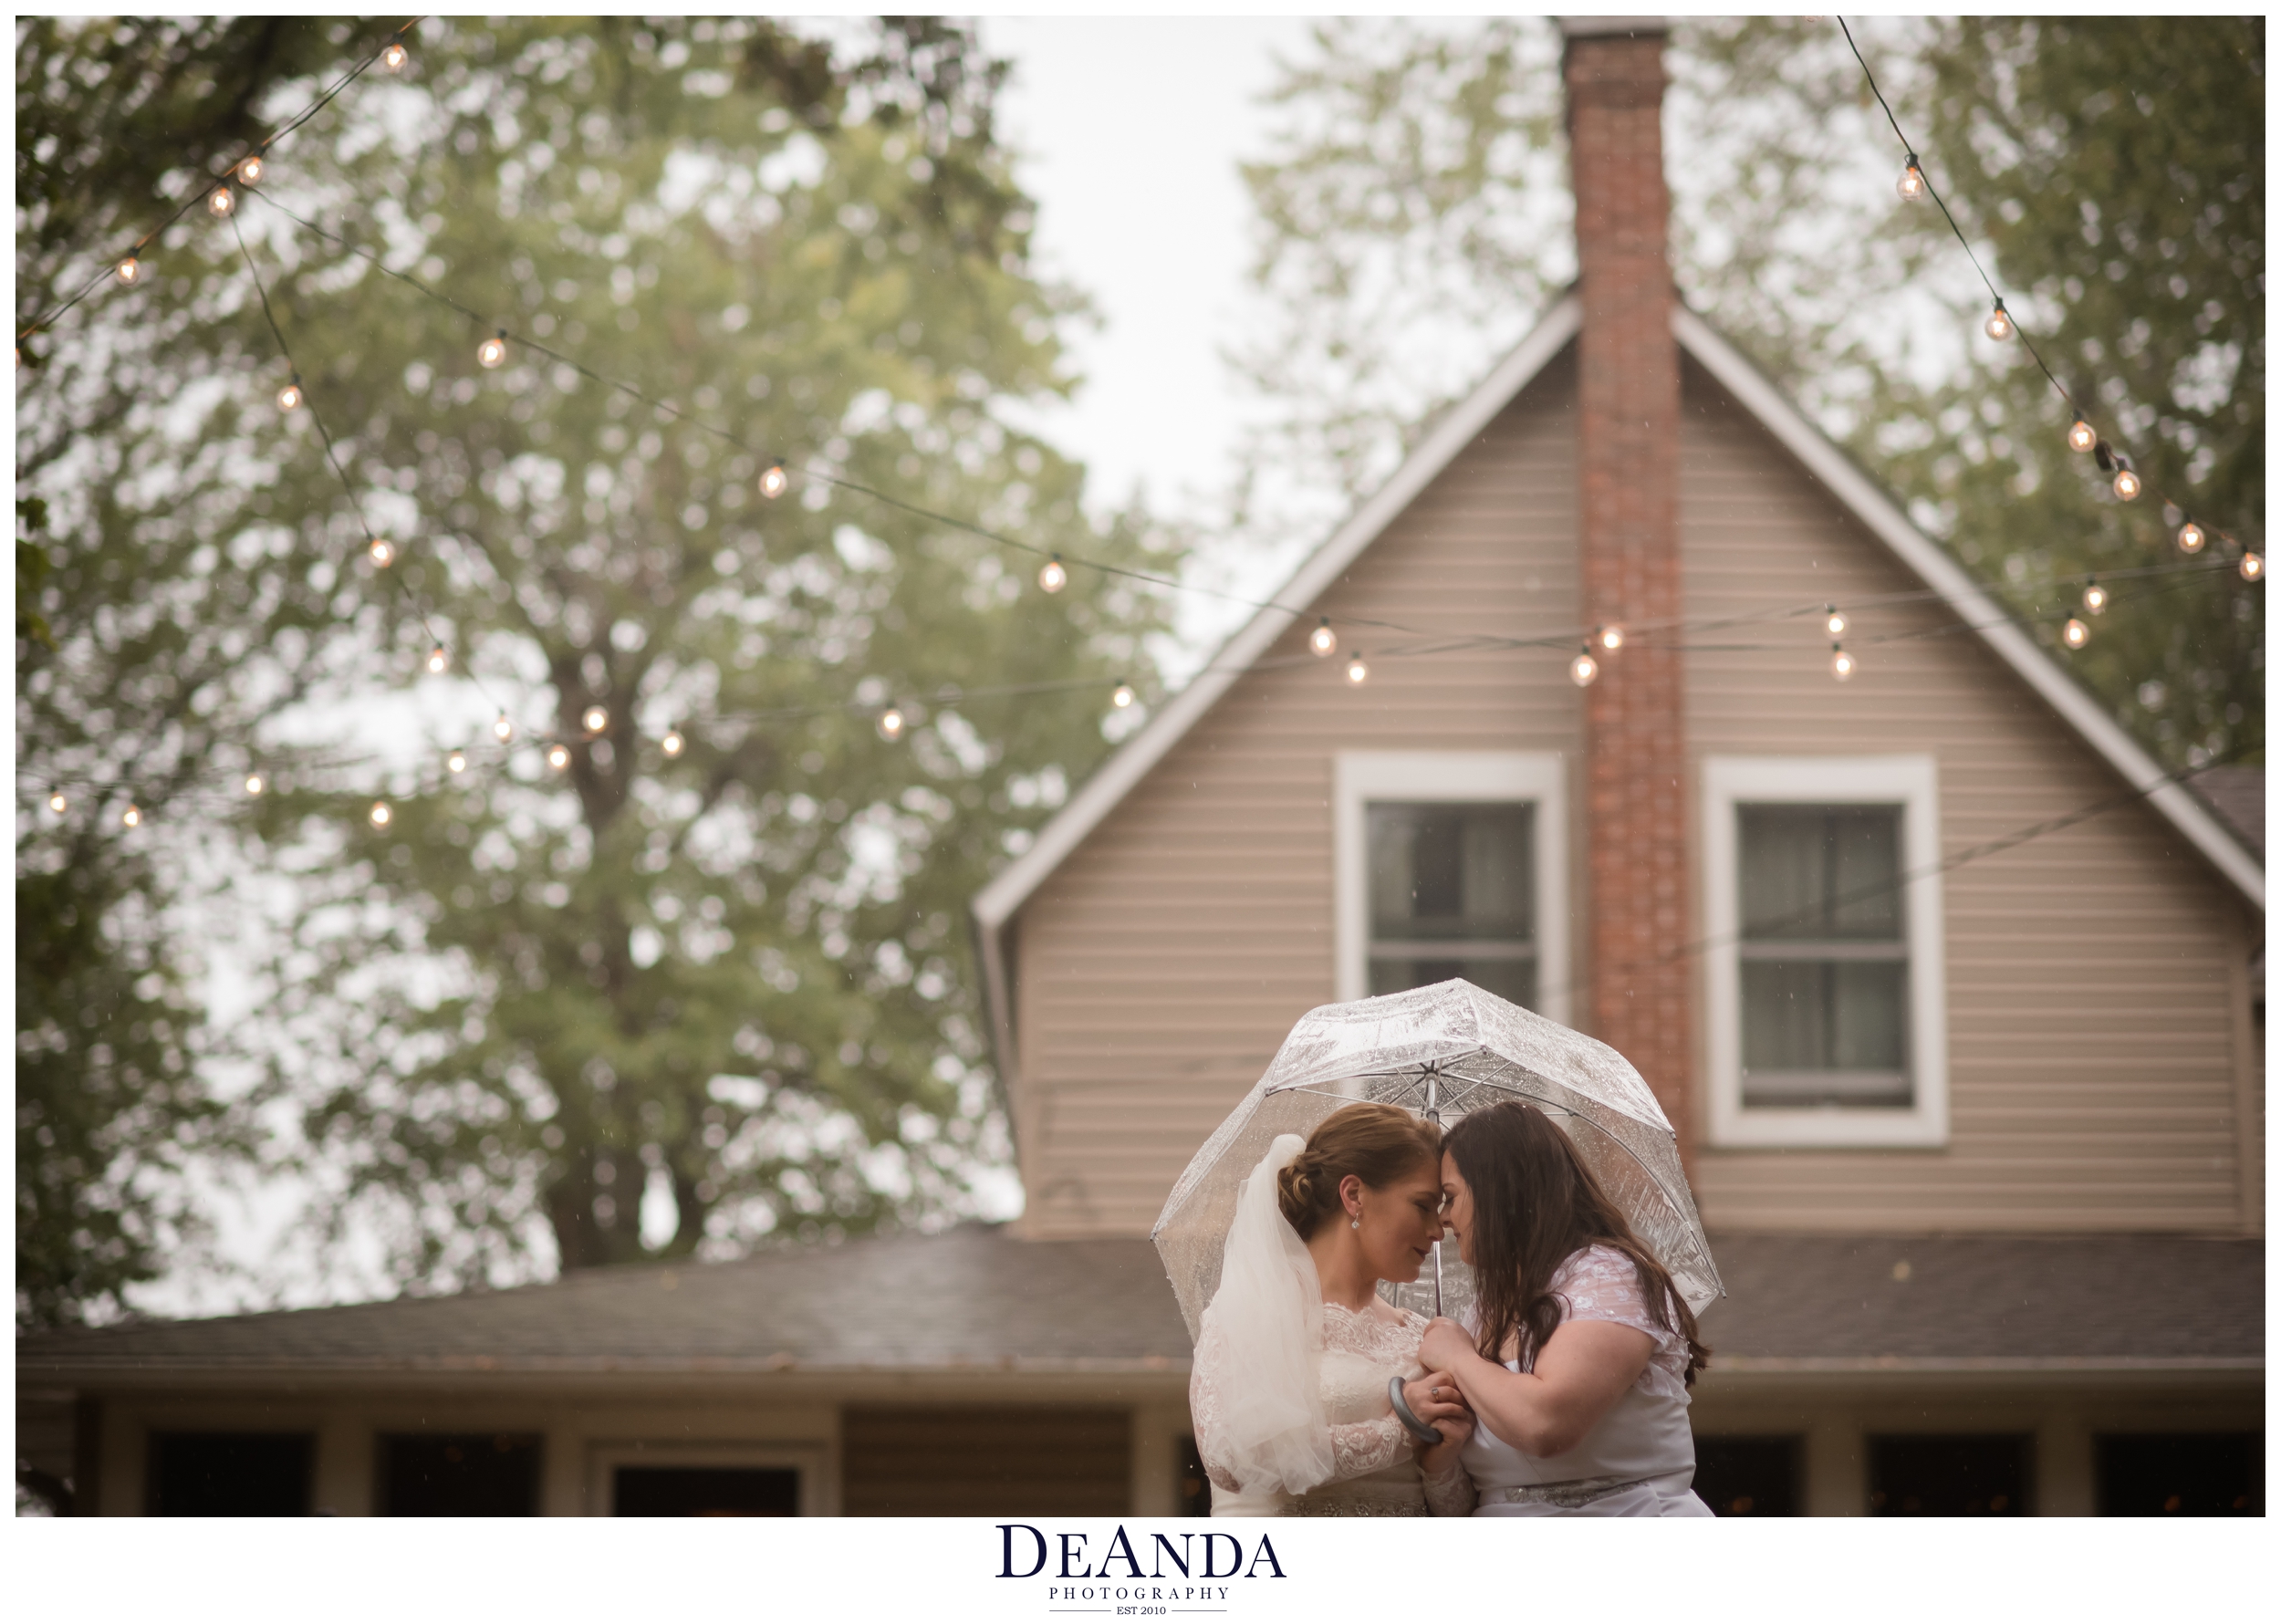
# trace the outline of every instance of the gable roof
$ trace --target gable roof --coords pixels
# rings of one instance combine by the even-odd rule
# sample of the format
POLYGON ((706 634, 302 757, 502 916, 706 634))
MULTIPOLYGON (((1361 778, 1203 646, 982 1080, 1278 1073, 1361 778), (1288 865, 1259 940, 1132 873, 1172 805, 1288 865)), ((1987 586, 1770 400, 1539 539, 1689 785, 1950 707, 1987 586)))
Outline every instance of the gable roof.
MULTIPOLYGON (((972 901, 987 1007, 1004 1077, 1013 1051, 1011 991, 1004 957, 1003 929, 1051 874, 1222 697, 1579 332, 1581 303, 1573 292, 1561 299, 1472 392, 1450 409, 1383 485, 1301 564, 1281 590, 1221 648, 1201 673, 1104 765, 1040 832, 1033 845, 979 891, 972 901)), ((1699 317, 1676 306, 1672 329, 1681 351, 1697 363, 1909 571, 1938 595, 1972 631, 2256 908, 2263 910, 2263 862, 2137 742, 1838 445, 1810 422, 1768 378, 1699 317)))

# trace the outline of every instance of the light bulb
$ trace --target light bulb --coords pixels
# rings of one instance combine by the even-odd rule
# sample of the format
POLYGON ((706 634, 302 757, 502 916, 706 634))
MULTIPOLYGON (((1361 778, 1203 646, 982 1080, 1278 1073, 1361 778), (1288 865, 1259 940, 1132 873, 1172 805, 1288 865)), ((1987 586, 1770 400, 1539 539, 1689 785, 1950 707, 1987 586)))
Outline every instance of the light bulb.
POLYGON ((1318 656, 1328 656, 1335 652, 1338 645, 1337 634, 1332 629, 1328 617, 1324 617, 1318 625, 1309 635, 1308 643, 1313 652, 1318 656))
POLYGON ((2245 580, 2257 581, 2262 579, 2263 567, 2262 555, 2255 551, 2245 551, 2239 567, 2241 575, 2245 580))
POLYGON ((1112 694, 1112 703, 1115 707, 1121 709, 1129 708, 1135 703, 1136 695, 1134 691, 1128 682, 1120 682, 1112 694))
POLYGON ((2083 608, 2093 615, 2102 613, 2109 601, 2108 590, 2093 579, 2087 583, 2082 598, 2083 608))
POLYGON ((677 757, 682 752, 684 746, 683 736, 676 730, 669 729, 661 741, 661 746, 664 754, 670 757, 677 757))
POLYGON ((59 791, 51 795, 47 804, 52 813, 61 814, 68 809, 68 803, 65 795, 59 791))
POLYGON ((2008 339, 2014 333, 2014 324, 1999 299, 1984 325, 1984 330, 1990 338, 1997 340, 2008 339))
POLYGON ((1059 593, 1068 582, 1068 573, 1057 553, 1039 569, 1038 579, 1041 588, 1048 594, 1059 593))
POLYGON ((1832 603, 1827 607, 1826 626, 1828 633, 1833 640, 1842 635, 1848 625, 1847 617, 1832 603))
POLYGON ((448 652, 441 644, 432 649, 426 660, 426 667, 431 674, 440 674, 447 669, 449 662, 448 652))
POLYGON ((2062 630, 2062 640, 2069 650, 2080 649, 2088 642, 2089 635, 2088 628, 2081 619, 2070 617, 2062 630))
POLYGON ((1350 684, 1360 685, 1368 680, 1369 668, 1361 652, 1358 650, 1351 657, 1346 668, 1345 674, 1350 684))
POLYGON ((1856 660, 1839 645, 1833 642, 1831 671, 1834 678, 1840 682, 1849 679, 1856 670, 1856 660))
POLYGON ((393 544, 385 537, 373 537, 370 544, 369 554, 373 563, 379 567, 386 567, 393 562, 396 553, 393 544))
POLYGON ((1601 628, 1598 635, 1598 640, 1605 651, 1612 652, 1620 650, 1624 643, 1625 634, 1621 626, 1612 624, 1601 628))
POLYGON ((141 817, 139 807, 130 804, 122 814, 121 821, 124 826, 130 828, 139 827, 141 817))
POLYGON ((773 463, 761 474, 758 486, 761 494, 766 498, 774 499, 782 495, 788 487, 788 476, 780 463, 773 463))
POLYGON ((546 754, 546 758, 549 766, 557 771, 567 768, 570 758, 570 753, 565 744, 557 743, 549 746, 546 754))
POLYGON ((292 380, 279 390, 276 400, 280 410, 288 412, 297 409, 303 403, 304 396, 296 373, 292 380))
POLYGON ((399 73, 403 68, 408 58, 406 47, 400 42, 391 42, 383 49, 380 59, 385 70, 391 73, 399 73))
POLYGON ((477 357, 480 365, 486 369, 496 369, 502 365, 506 356, 506 345, 503 330, 499 335, 483 340, 478 349, 477 357))
POLYGON ((2177 543, 2182 552, 2190 555, 2197 554, 2206 543, 2206 534, 2200 526, 2189 517, 2178 531, 2177 543))
POLYGON ((2067 432, 2067 441, 2070 448, 2080 453, 2087 453, 2092 450, 2097 441, 2096 432, 2082 418, 2077 417, 2067 432))
POLYGON ((447 770, 455 775, 463 773, 467 766, 467 756, 463 750, 455 748, 448 754, 446 763, 447 770))
POLYGON ((123 284, 131 286, 138 282, 141 273, 139 260, 133 254, 120 261, 116 268, 117 278, 123 284))
POLYGON ((1923 175, 1912 158, 1906 166, 1897 183, 1896 191, 1903 201, 1916 201, 1924 195, 1926 186, 1923 175))
POLYGON ((386 800, 375 800, 369 812, 370 822, 376 828, 386 828, 392 821, 392 811, 386 800))
POLYGON ((1588 687, 1595 682, 1599 672, 1599 662, 1592 657, 1588 645, 1570 663, 1568 672, 1573 682, 1580 688, 1588 687))
POLYGON ((890 707, 878 717, 876 725, 880 735, 884 739, 891 741, 900 739, 906 728, 906 719, 899 708, 890 707))
POLYGON ((2115 476, 2113 486, 2116 495, 2125 501, 2135 499, 2140 493, 2142 485, 2139 476, 2126 465, 2119 469, 2115 476))
POLYGON ((244 786, 246 794, 250 796, 258 796, 264 792, 265 783, 260 774, 251 774, 245 779, 244 786))
POLYGON ((217 186, 208 195, 207 203, 210 213, 217 218, 229 215, 234 210, 235 196, 228 186, 217 186))
POLYGON ((599 734, 606 729, 609 720, 609 714, 606 709, 599 705, 591 705, 584 711, 581 720, 586 732, 590 734, 599 734))
POLYGON ((514 726, 507 714, 502 711, 495 720, 493 728, 495 738, 502 743, 511 742, 514 736, 514 726))
POLYGON ((263 158, 258 153, 246 156, 236 168, 238 175, 243 184, 251 185, 258 183, 265 168, 263 158))

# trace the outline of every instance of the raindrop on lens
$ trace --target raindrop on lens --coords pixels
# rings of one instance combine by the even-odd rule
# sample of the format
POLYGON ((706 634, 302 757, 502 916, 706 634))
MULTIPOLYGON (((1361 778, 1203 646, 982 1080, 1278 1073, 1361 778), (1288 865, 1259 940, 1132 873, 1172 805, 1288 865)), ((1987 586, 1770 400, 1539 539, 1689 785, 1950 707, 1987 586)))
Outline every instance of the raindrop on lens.
POLYGON ((2081 649, 2088 641, 2089 634, 2088 626, 2078 619, 2070 617, 2063 628, 2062 637, 2066 646, 2071 650, 2081 649))
POLYGON ((788 475, 780 463, 772 463, 760 476, 758 489, 763 496, 772 500, 782 495, 788 487, 788 475))
POLYGON ((1049 594, 1058 593, 1068 583, 1068 572, 1057 553, 1039 569, 1038 578, 1041 588, 1049 594))
POLYGON ((1338 645, 1338 638, 1326 616, 1310 634, 1308 641, 1311 651, 1318 656, 1328 656, 1335 652, 1338 645))

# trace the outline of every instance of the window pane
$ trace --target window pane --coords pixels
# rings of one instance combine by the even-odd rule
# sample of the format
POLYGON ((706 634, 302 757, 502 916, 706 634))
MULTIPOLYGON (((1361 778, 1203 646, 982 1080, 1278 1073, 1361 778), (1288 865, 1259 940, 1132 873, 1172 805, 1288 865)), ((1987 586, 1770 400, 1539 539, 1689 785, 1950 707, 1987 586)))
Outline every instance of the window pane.
POLYGON ((1901 808, 1882 807, 1739 806, 1743 932, 1746 940, 1899 940, 1901 934, 1898 881, 1901 808))
POLYGON ((2109 1434, 2095 1440, 2099 1512, 2101 1516, 2260 1516, 2265 1515, 2262 1438, 2255 1432, 2109 1434))
POLYGON ((1696 1466, 1692 1487, 1717 1516, 1790 1516, 1798 1515, 1800 1466, 1803 1439, 1797 1435, 1724 1436, 1704 1435, 1695 1438, 1696 1466))
POLYGON ((175 1516, 283 1516, 308 1515, 313 1474, 314 1438, 311 1434, 230 1433, 161 1433, 152 1435, 152 1464, 148 1489, 151 1515, 175 1516))
POLYGON ((613 1475, 613 1512, 617 1516, 794 1516, 798 1515, 798 1473, 795 1468, 680 1466, 676 1467, 618 1467, 613 1475))
POLYGON ((1367 812, 1372 941, 1526 942, 1533 939, 1534 886, 1533 805, 1446 805, 1372 803, 1367 812))
POLYGON ((1370 963, 1370 994, 1375 996, 1430 985, 1458 977, 1522 1007, 1535 1007, 1536 968, 1533 957, 1434 958, 1372 954, 1370 963))
POLYGON ((394 1516, 529 1516, 537 1515, 540 1441, 536 1436, 511 1434, 428 1435, 388 1435, 381 1438, 380 1514, 394 1516))
POLYGON ((2026 1514, 2026 1498, 2027 1439, 2010 1435, 1903 1435, 1870 1437, 1870 1515, 1888 1516, 2020 1516, 2026 1514))

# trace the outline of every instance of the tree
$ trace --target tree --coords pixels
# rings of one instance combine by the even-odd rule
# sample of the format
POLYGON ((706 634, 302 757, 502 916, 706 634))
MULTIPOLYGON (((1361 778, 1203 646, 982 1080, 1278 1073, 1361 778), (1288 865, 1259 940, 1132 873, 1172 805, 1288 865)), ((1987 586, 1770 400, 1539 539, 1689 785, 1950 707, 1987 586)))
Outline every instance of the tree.
POLYGON ((997 78, 963 30, 927 21, 883 27, 870 55, 823 76, 817 54, 763 21, 575 25, 533 21, 422 25, 411 73, 322 149, 280 161, 245 215, 277 324, 357 494, 351 505, 297 413, 272 504, 336 548, 335 589, 359 595, 376 688, 421 682, 460 708, 422 765, 382 777, 303 774, 256 806, 264 865, 293 877, 307 902, 272 971, 282 1043, 274 1075, 307 1102, 307 1136, 349 1211, 388 1214, 405 1279, 429 1287, 517 1276, 551 1249, 564 1268, 937 1219, 971 1209, 970 1169, 1004 1152, 963 928, 964 900, 1103 748, 1109 693, 1159 620, 1154 598, 1130 579, 1087 570, 1058 598, 1027 585, 1045 551, 1161 569, 1173 560, 1131 525, 1094 535, 1077 504, 1081 471, 1005 423, 1005 401, 1063 387, 1054 322, 1073 305, 1027 271, 1028 216, 990 131, 997 78), (479 321, 372 267, 358 247, 445 294, 479 321), (384 571, 368 562, 361 521, 401 550, 384 571), (417 675, 435 638, 463 682, 417 675), (961 515, 1036 549, 1029 554, 928 515, 961 515), (653 405, 554 359, 548 349, 639 389, 653 405), (781 455, 791 488, 772 501, 757 482, 781 455), (476 353, 502 328, 510 335, 496 370, 476 353), (513 744, 492 743, 495 709, 512 719, 513 744))
MULTIPOLYGON (((2086 459, 2064 449, 2067 411, 2020 349, 1977 339, 1988 297, 1936 209, 1894 195, 1901 152, 1842 36, 1829 21, 1704 19, 1674 28, 1666 145, 1674 193, 1674 266, 1684 296, 1740 343, 1905 500, 1914 515, 2049 638, 2078 606, 2083 573, 2109 573, 2114 599, 2074 669, 2123 718, 2175 764, 2262 754, 2262 598, 2224 570, 2182 568, 2158 504, 2120 506, 2086 459)), ((2170 19, 1880 21, 1862 46, 1930 173, 2047 359, 2154 483, 2251 545, 2262 547, 2262 21, 2170 19)), ((1292 117, 1268 160, 1246 171, 1262 220, 1257 272, 1284 313, 1252 370, 1290 406, 1253 459, 1329 468, 1349 494, 1374 482, 1479 366, 1445 340, 1453 320, 1495 346, 1510 340, 1573 270, 1566 227, 1541 201, 1546 163, 1559 164, 1557 44, 1548 25, 1495 20, 1451 32, 1421 25, 1328 27, 1277 92, 1292 117)))

